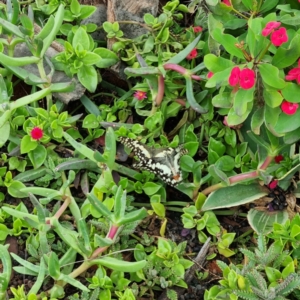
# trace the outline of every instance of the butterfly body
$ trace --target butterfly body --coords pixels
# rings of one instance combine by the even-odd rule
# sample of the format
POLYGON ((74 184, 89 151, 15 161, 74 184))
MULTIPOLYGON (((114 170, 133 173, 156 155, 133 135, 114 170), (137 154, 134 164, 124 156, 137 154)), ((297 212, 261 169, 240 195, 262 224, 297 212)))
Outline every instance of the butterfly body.
POLYGON ((162 148, 153 148, 145 145, 136 140, 125 137, 120 137, 120 141, 126 146, 133 151, 133 153, 138 157, 139 161, 133 164, 133 167, 137 169, 146 170, 153 173, 162 179, 163 181, 172 186, 175 186, 180 183, 183 179, 182 174, 179 163, 180 157, 187 153, 187 150, 183 149, 183 144, 175 148, 168 147, 162 148))

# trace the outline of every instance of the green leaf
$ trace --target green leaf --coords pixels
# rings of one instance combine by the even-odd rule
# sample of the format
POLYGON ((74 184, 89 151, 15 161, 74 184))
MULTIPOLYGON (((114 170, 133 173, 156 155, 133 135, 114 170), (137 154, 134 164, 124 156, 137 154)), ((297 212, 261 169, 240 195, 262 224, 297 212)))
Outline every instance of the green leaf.
POLYGON ((36 169, 43 165, 44 162, 47 156, 47 152, 46 148, 42 145, 38 144, 37 147, 28 153, 28 156, 33 165, 34 169, 36 169))
POLYGON ((50 34, 53 28, 54 24, 54 17, 52 14, 48 19, 46 24, 43 27, 39 33, 35 35, 35 38, 43 40, 44 39, 50 34))
POLYGON ((151 182, 148 182, 144 184, 142 188, 145 193, 149 196, 150 196, 157 193, 161 187, 161 185, 151 182))
POLYGON ((87 158, 96 163, 98 162, 94 159, 94 151, 86 146, 78 142, 71 137, 68 133, 64 132, 63 135, 67 142, 71 144, 76 150, 87 158))
POLYGON ((235 166, 235 162, 233 157, 226 155, 221 157, 215 162, 216 167, 225 172, 233 170, 235 166))
POLYGON ((114 219, 115 223, 116 223, 123 218, 125 214, 126 204, 126 191, 123 191, 121 186, 119 186, 117 192, 115 196, 115 200, 114 215, 114 219))
POLYGON ((96 64, 101 60, 101 57, 95 53, 91 52, 87 52, 85 56, 83 57, 81 61, 82 61, 84 65, 89 66, 96 64))
POLYGON ((95 48, 93 52, 100 56, 101 60, 96 64, 97 67, 102 68, 107 68, 117 63, 119 60, 118 56, 113 52, 108 49, 104 48, 95 48))
POLYGON ((143 260, 136 262, 129 262, 120 260, 110 257, 104 257, 102 258, 93 260, 93 264, 99 264, 104 266, 113 270, 124 272, 136 272, 142 269, 146 266, 147 262, 148 261, 143 260))
POLYGON ((254 112, 251 118, 251 130, 255 133, 253 134, 259 135, 260 133, 260 128, 264 121, 264 109, 265 108, 261 107, 254 112))
POLYGON ((300 87, 299 85, 294 83, 288 82, 285 87, 285 88, 281 90, 284 99, 285 99, 290 102, 294 103, 298 103, 300 102, 299 95, 300 91, 300 87))
POLYGON ((3 147, 7 141, 10 135, 10 123, 8 121, 3 124, 3 125, 0 129, 0 147, 3 147))
POLYGON ((299 11, 294 12, 296 13, 293 12, 293 14, 286 14, 282 16, 281 16, 279 20, 284 24, 295 26, 299 26, 300 24, 300 20, 299 11))
POLYGON ((151 205, 154 211, 158 217, 164 218, 165 216, 166 211, 165 206, 161 203, 151 203, 151 205))
POLYGON ((90 192, 87 196, 91 204, 97 211, 98 212, 102 215, 108 218, 109 219, 111 219, 113 216, 112 212, 93 194, 91 193, 90 192))
POLYGON ((43 57, 45 53, 49 48, 51 44, 54 40, 55 39, 57 34, 59 31, 63 21, 64 13, 64 5, 62 4, 60 4, 55 14, 54 22, 54 26, 53 26, 51 31, 43 40, 43 48, 40 54, 40 57, 43 57))
POLYGON ((116 150, 116 139, 114 131, 112 127, 109 127, 106 132, 105 139, 105 150, 103 154, 103 156, 109 169, 113 169, 115 164, 116 150))
POLYGON ((55 252, 51 252, 48 261, 48 267, 49 275, 53 278, 57 280, 60 274, 60 270, 59 261, 57 256, 55 252))
POLYGON ((2 294, 5 298, 4 294, 5 295, 8 288, 8 285, 10 281, 12 270, 12 263, 9 251, 8 250, 9 245, 0 245, 0 255, 2 267, 1 277, 0 275, 1 285, 0 294, 2 294))
POLYGON ((38 146, 38 142, 36 141, 32 141, 30 136, 26 135, 22 138, 20 148, 21 154, 27 153, 33 150, 38 146))
POLYGON ((279 0, 267 0, 269 1, 264 1, 263 4, 260 9, 260 13, 264 13, 272 9, 278 4, 279 0))
POLYGON ((245 113, 240 116, 235 113, 234 108, 231 108, 228 113, 227 122, 229 126, 238 125, 242 123, 246 120, 252 109, 253 105, 253 101, 247 103, 247 108, 245 113))
POLYGON ((204 58, 204 63, 207 69, 215 73, 225 70, 234 66, 235 64, 230 60, 217 56, 213 54, 206 54, 204 58))
POLYGON ((102 25, 104 30, 108 33, 112 31, 113 31, 112 25, 113 24, 107 21, 105 21, 102 25))
POLYGON ((224 34, 220 28, 215 28, 213 32, 212 33, 212 37, 219 43, 223 46, 228 53, 239 58, 244 59, 244 56, 242 52, 239 48, 236 47, 236 44, 240 44, 239 43, 238 39, 228 34, 224 34))
POLYGON ((180 63, 183 59, 185 59, 188 54, 195 48, 199 41, 201 37, 201 35, 200 34, 197 38, 184 49, 174 56, 169 60, 165 63, 171 63, 176 64, 180 63))
POLYGON ((293 115, 288 115, 282 112, 280 113, 276 124, 274 128, 275 131, 279 133, 286 133, 294 130, 300 127, 300 109, 298 109, 296 113, 293 115))
POLYGON ((253 5, 254 7, 254 4, 258 5, 251 0, 242 0, 242 2, 247 9, 248 10, 252 10, 250 11, 254 10, 253 5))
POLYGON ((296 34, 290 43, 288 49, 286 49, 283 47, 279 47, 276 52, 274 56, 271 64, 280 69, 290 66, 299 58, 300 54, 300 46, 299 48, 300 40, 300 36, 297 32, 296 34))
POLYGON ((206 200, 202 208, 203 211, 212 210, 220 208, 225 208, 232 207, 244 204, 249 203, 262 197, 267 195, 270 191, 265 186, 261 186, 258 184, 253 184, 247 185, 237 184, 237 185, 225 187, 218 190, 210 194, 206 200))
POLYGON ((248 21, 248 27, 246 41, 250 51, 250 53, 252 57, 256 57, 260 54, 261 50, 262 49, 267 47, 268 40, 261 34, 262 28, 262 18, 250 18, 248 21))
MULTIPOLYGON (((97 8, 96 6, 88 5, 81 5, 80 18, 80 20, 86 19, 87 18, 96 12, 97 8)), ((90 25, 90 26, 93 24, 86 24, 86 26, 90 25)), ((88 32, 90 32, 89 30, 88 32)))
POLYGON ((73 14, 75 15, 79 15, 80 13, 80 3, 76 0, 72 0, 70 5, 70 9, 73 14))
POLYGON ((206 109, 199 105, 196 101, 195 96, 194 98, 193 86, 192 79, 190 78, 186 78, 186 90, 187 100, 192 109, 196 111, 198 113, 202 113, 204 114, 208 112, 208 109, 206 109))
POLYGON ((254 88, 252 88, 247 90, 243 89, 239 89, 236 93, 234 99, 234 103, 233 108, 235 113, 240 117, 241 117, 247 113, 248 109, 248 103, 253 101, 254 92, 254 88))
POLYGON ((273 231, 273 224, 278 223, 283 225, 287 221, 289 217, 287 211, 276 211, 274 212, 260 211, 253 209, 252 209, 248 212, 247 217, 248 221, 251 227, 253 228, 256 233, 265 235, 273 231))
POLYGON ((11 57, 6 55, 2 53, 0 53, 0 57, 1 63, 2 64, 5 66, 9 66, 16 67, 25 66, 31 64, 37 64, 40 60, 40 58, 38 57, 31 56, 15 57, 11 57))
POLYGON ((83 49, 88 51, 90 48, 90 42, 89 37, 86 31, 81 27, 79 27, 76 31, 73 38, 72 42, 72 46, 75 50, 76 49, 78 45, 79 46, 83 47, 83 49))
POLYGON ((279 69, 274 66, 270 64, 259 64, 258 67, 263 80, 266 84, 277 89, 282 89, 286 86, 286 82, 282 79, 279 76, 279 69))
POLYGON ((95 92, 98 82, 98 76, 96 71, 94 67, 92 66, 82 66, 79 70, 77 74, 79 80, 82 85, 90 92, 95 92))
POLYGON ((25 38, 25 35, 20 31, 19 27, 15 25, 10 22, 9 22, 2 18, 0 18, 0 25, 2 26, 8 31, 12 33, 16 36, 23 39, 25 38))
MULTIPOLYGON (((276 90, 266 88, 266 89, 263 90, 263 96, 266 103, 269 107, 274 108, 280 106, 280 105, 282 102, 283 98, 280 92, 276 90)), ((288 97, 287 99, 289 99, 288 97)), ((292 100, 291 102, 293 102, 292 100)))
POLYGON ((21 191, 21 189, 26 188, 26 186, 22 183, 18 181, 13 181, 8 187, 8 193, 12 196, 16 198, 23 198, 28 197, 28 194, 21 191))

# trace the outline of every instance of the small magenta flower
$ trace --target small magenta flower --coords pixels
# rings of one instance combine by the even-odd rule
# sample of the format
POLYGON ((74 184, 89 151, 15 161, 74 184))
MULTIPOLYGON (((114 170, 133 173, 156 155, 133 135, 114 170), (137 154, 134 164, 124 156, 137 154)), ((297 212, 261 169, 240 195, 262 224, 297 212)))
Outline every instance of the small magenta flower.
POLYGON ((236 67, 233 68, 230 74, 228 81, 230 85, 234 87, 235 86, 239 83, 240 77, 240 72, 241 74, 240 68, 236 66, 236 67))
POLYGON ((136 91, 134 94, 134 98, 135 98, 140 101, 145 100, 143 99, 147 98, 147 93, 143 91, 136 91))
POLYGON ((284 43, 288 41, 288 38, 286 29, 284 27, 280 27, 279 29, 274 31, 271 35, 271 41, 273 45, 277 46, 277 47, 282 45, 284 43))
POLYGON ((187 55, 186 59, 190 60, 196 58, 198 53, 197 54, 197 49, 195 48, 187 55))
POLYGON ((231 6, 231 4, 230 0, 224 0, 220 2, 228 6, 231 6))
POLYGON ((215 74, 213 72, 209 71, 207 75, 207 78, 209 79, 215 74))
POLYGON ((290 81, 292 80, 296 80, 299 85, 300 83, 300 58, 298 61, 298 67, 296 68, 291 69, 286 76, 285 79, 290 81))
POLYGON ((43 136, 44 134, 42 129, 38 127, 34 127, 31 131, 30 134, 31 138, 35 140, 40 140, 43 136))
POLYGON ((193 27, 193 29, 194 33, 198 33, 203 31, 203 28, 200 26, 197 26, 193 27))
POLYGON ((279 164, 284 158, 281 154, 276 156, 275 157, 274 159, 277 164, 279 164))
POLYGON ((262 31, 262 35, 264 36, 268 36, 274 29, 278 28, 281 24, 280 22, 272 21, 270 22, 268 22, 265 27, 262 31))
POLYGON ((275 189, 277 187, 278 181, 279 180, 274 180, 270 182, 268 186, 270 189, 275 189))
POLYGON ((239 81, 241 88, 245 89, 249 89, 253 87, 255 83, 255 72, 251 69, 246 68, 242 70, 241 69, 240 76, 240 81, 239 81))
POLYGON ((292 103, 285 100, 284 100, 281 105, 281 108, 284 113, 288 115, 292 115, 295 114, 299 106, 299 104, 297 103, 292 103))

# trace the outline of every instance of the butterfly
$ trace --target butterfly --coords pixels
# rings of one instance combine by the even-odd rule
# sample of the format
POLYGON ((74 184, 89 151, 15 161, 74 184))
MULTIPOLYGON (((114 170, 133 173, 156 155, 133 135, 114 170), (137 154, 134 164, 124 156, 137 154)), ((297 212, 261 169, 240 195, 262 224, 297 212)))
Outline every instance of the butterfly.
POLYGON ((175 148, 168 147, 160 148, 155 148, 147 146, 143 144, 136 140, 126 137, 119 137, 120 142, 133 151, 134 155, 140 160, 138 162, 133 164, 133 167, 137 169, 146 170, 153 173, 163 180, 167 185, 175 186, 183 180, 182 171, 181 172, 179 161, 181 157, 188 152, 182 145, 175 148))

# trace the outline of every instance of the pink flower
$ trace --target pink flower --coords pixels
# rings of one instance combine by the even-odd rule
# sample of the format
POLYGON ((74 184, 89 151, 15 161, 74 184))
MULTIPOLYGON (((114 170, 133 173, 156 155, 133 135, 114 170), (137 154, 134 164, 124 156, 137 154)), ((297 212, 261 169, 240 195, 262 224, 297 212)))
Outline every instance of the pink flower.
POLYGON ((198 33, 203 31, 203 28, 200 26, 197 26, 193 27, 193 29, 194 33, 198 33))
MULTIPOLYGON (((207 75, 207 78, 209 79, 215 74, 213 72, 209 71, 207 75)), ((300 0, 299 0, 299 1, 300 1, 300 0)))
MULTIPOLYGON (((220 2, 228 6, 231 6, 231 4, 230 0, 224 0, 220 2)), ((300 0, 299 0, 299 1, 300 1, 300 0)))
POLYGON ((235 86, 239 83, 240 77, 240 72, 241 74, 240 68, 236 66, 236 67, 233 68, 229 77, 228 81, 230 85, 234 87, 235 86))
POLYGON ((292 115, 295 114, 299 106, 299 104, 297 103, 292 103, 285 100, 284 100, 281 105, 281 108, 284 113, 288 115, 292 115))
POLYGON ((34 127, 31 131, 30 134, 31 138, 35 140, 40 140, 43 136, 44 134, 42 129, 38 127, 34 127))
POLYGON ((270 189, 275 189, 277 186, 278 180, 274 180, 270 182, 268 186, 270 189))
POLYGON ((285 79, 288 80, 296 80, 299 85, 300 83, 300 58, 298 61, 298 67, 296 68, 291 69, 288 73, 288 75, 286 75, 285 79))
POLYGON ((265 27, 262 31, 262 35, 264 36, 268 36, 274 29, 278 28, 281 24, 280 22, 272 21, 268 23, 267 23, 265 27))
POLYGON ((245 89, 249 89, 253 87, 255 83, 255 72, 253 70, 246 68, 240 72, 240 84, 241 88, 245 89))
POLYGON ((195 48, 187 55, 186 59, 190 60, 196 58, 198 53, 197 54, 197 49, 195 48))
POLYGON ((285 158, 281 155, 277 155, 277 157, 276 155, 274 159, 277 164, 278 164, 285 158))
POLYGON ((271 42, 276 46, 280 46, 284 43, 288 41, 288 38, 286 30, 284 27, 280 27, 279 29, 274 31, 271 35, 271 42))
POLYGON ((147 93, 143 91, 136 91, 134 94, 134 98, 135 98, 140 101, 146 98, 147 98, 147 93))

